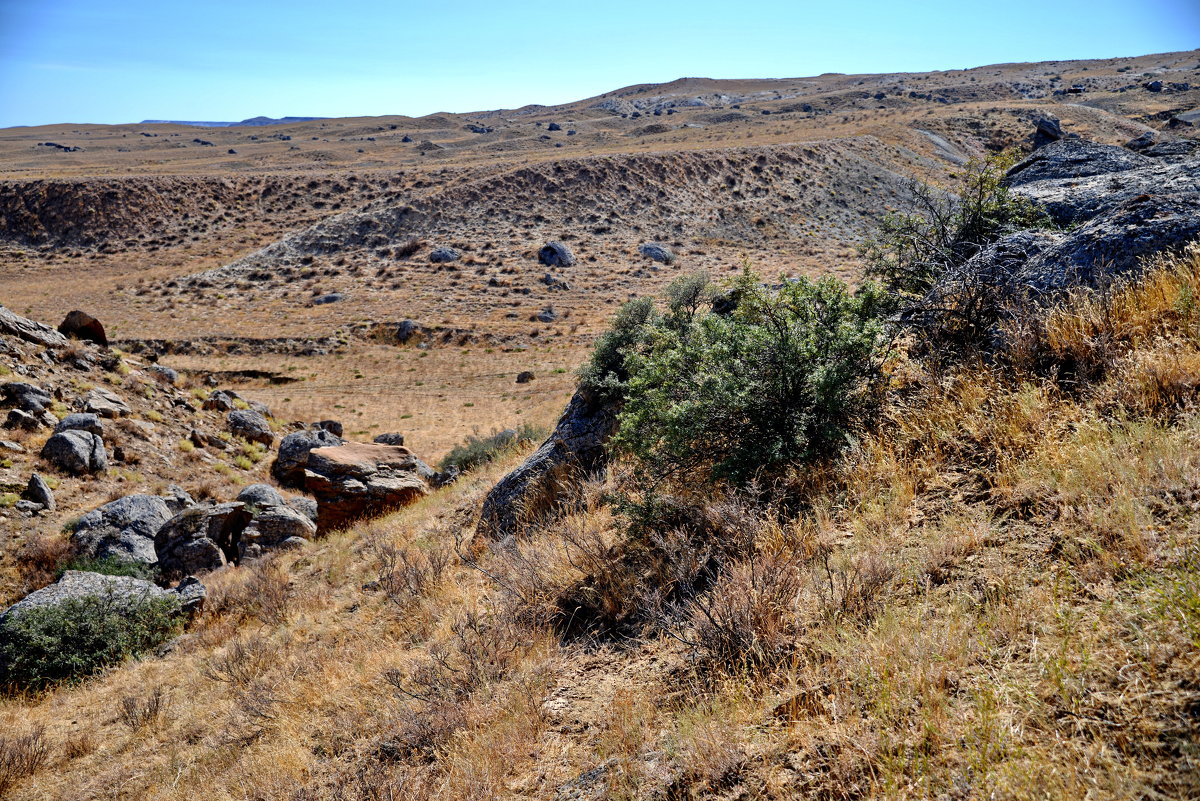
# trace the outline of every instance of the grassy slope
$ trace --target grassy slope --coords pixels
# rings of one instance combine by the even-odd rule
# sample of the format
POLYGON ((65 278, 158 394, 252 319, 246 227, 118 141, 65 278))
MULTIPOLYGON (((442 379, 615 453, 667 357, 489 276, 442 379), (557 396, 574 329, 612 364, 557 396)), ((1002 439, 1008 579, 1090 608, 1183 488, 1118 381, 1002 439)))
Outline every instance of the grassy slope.
POLYGON ((404 511, 324 540, 306 551, 210 576, 210 607, 167 656, 131 664, 80 686, 0 705, 0 729, 11 737, 43 727, 49 760, 12 790, 13 798, 339 798, 343 799, 557 797, 672 798, 1039 798, 1194 797, 1199 790, 1195 723, 1200 694, 1200 421, 1190 404, 1200 380, 1200 251, 1142 285, 1107 300, 1078 299, 1028 339, 1027 361, 1073 366, 1075 380, 978 367, 934 370, 917 360, 898 356, 888 417, 841 465, 808 477, 810 510, 784 520, 741 502, 711 498, 710 509, 748 540, 699 608, 661 633, 612 642, 565 642, 534 624, 580 578, 599 569, 621 529, 599 498, 623 477, 588 490, 588 508, 530 536, 515 552, 475 550, 484 574, 453 556, 488 488, 512 462, 494 465, 404 511), (743 661, 721 650, 723 634, 741 638, 743 661), (165 693, 165 713, 129 714, 152 705, 154 687, 165 693))

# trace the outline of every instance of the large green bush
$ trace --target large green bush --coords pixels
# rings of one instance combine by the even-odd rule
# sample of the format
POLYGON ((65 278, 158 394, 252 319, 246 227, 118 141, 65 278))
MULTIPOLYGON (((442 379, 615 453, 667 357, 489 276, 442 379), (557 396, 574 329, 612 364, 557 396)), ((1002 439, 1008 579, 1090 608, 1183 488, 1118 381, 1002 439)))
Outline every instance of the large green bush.
POLYGON ((133 599, 113 593, 68 599, 56 604, 32 608, 8 617, 0 627, 0 684, 37 689, 60 682, 92 675, 110 666, 153 649, 176 634, 182 625, 178 615, 179 605, 176 599, 133 599))
POLYGON ((745 483, 757 477, 768 477, 787 466, 833 455, 841 448, 872 405, 878 383, 884 295, 873 283, 853 293, 835 279, 785 281, 778 289, 765 286, 748 270, 722 295, 713 312, 714 289, 703 274, 680 279, 667 290, 667 310, 660 314, 644 301, 626 305, 612 330, 600 343, 583 379, 620 399, 622 406, 615 446, 634 456, 653 481, 685 476, 745 483))

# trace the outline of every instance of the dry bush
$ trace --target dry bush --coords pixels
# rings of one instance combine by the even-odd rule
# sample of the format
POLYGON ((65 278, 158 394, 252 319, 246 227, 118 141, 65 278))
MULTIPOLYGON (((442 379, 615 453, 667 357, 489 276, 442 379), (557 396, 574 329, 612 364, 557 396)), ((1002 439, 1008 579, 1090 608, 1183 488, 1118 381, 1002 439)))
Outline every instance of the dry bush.
POLYGON ((137 731, 154 725, 170 705, 170 698, 161 687, 157 687, 146 695, 123 695, 120 700, 119 719, 132 731, 137 731))
POLYGON ((209 658, 202 667, 205 676, 214 681, 226 683, 236 687, 244 687, 265 674, 285 659, 287 649, 273 642, 265 635, 252 635, 229 643, 223 651, 209 658))
POLYGON ((53 581, 58 570, 74 556, 74 551, 67 537, 51 535, 40 532, 35 532, 28 535, 14 554, 14 560, 19 569, 25 594, 45 586, 53 581))
POLYGON ((596 755, 606 766, 604 776, 609 798, 635 798, 639 787, 647 778, 645 751, 651 743, 655 720, 655 711, 649 699, 629 689, 619 689, 613 696, 602 729, 596 739, 596 755))
POLYGON ((49 756, 49 745, 44 737, 44 728, 38 727, 25 734, 17 734, 10 732, 0 734, 0 794, 4 793, 19 781, 37 772, 46 763, 49 756))
POLYGON ((293 611, 293 597, 290 579, 276 559, 270 557, 257 560, 251 566, 251 577, 245 586, 249 603, 248 607, 252 614, 264 623, 271 625, 281 625, 289 620, 293 611))
POLYGON ((429 594, 442 582, 451 563, 451 551, 442 545, 425 550, 399 546, 386 541, 381 534, 370 531, 365 536, 367 548, 375 556, 377 582, 388 599, 402 609, 406 609, 413 603, 429 594))
POLYGON ((410 238, 397 247, 394 252, 394 257, 398 259, 409 258, 418 252, 425 244, 424 240, 417 238, 410 238))

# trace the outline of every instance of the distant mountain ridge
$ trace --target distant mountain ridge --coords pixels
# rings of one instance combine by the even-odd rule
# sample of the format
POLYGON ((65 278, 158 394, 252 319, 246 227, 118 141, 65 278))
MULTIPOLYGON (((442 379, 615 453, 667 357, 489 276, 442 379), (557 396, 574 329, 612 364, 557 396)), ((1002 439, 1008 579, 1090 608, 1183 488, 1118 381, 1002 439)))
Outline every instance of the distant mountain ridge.
POLYGON ((263 116, 259 116, 237 122, 219 121, 189 121, 167 120, 144 120, 139 124, 173 124, 197 127, 209 127, 264 126, 304 122, 323 119, 323 117, 312 117, 290 116, 279 118, 271 118, 263 116))

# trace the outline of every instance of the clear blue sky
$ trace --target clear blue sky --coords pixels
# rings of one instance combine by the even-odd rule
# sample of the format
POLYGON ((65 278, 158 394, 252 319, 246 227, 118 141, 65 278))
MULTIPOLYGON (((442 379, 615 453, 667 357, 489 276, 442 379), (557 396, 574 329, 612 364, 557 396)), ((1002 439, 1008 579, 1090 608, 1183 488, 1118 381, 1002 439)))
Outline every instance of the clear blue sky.
POLYGON ((467 111, 576 100, 633 83, 668 81, 678 77, 792 77, 831 72, 885 72, 964 68, 1000 62, 1113 57, 1200 48, 1200 0, 1011 0, 1003 1, 746 0, 716 3, 670 0, 565 0, 273 1, 237 0, 0 0, 0 126, 65 122, 131 123, 144 119, 237 120, 256 115, 346 116, 467 111))

